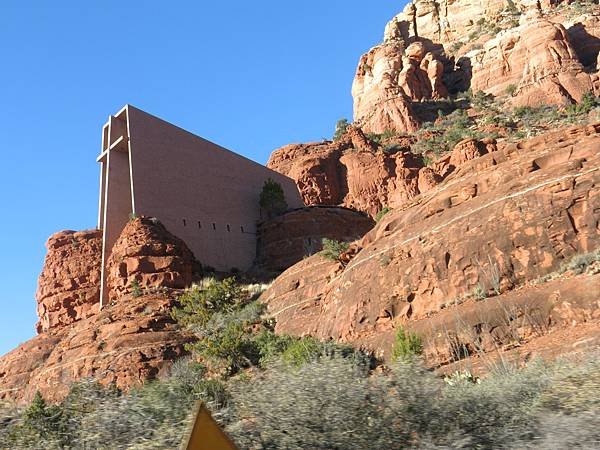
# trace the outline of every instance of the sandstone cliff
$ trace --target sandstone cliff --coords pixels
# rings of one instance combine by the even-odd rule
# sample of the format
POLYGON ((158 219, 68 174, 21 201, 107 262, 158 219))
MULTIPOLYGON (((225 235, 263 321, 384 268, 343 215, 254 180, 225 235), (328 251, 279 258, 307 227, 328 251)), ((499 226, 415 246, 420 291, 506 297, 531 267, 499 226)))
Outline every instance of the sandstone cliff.
MULTIPOLYGON (((323 339, 335 339, 369 347, 377 352, 388 353, 394 330, 399 325, 422 321, 422 327, 433 327, 431 333, 444 332, 429 319, 450 308, 455 317, 462 317, 465 307, 461 304, 475 293, 482 298, 492 297, 482 309, 501 303, 506 310, 511 310, 516 297, 509 292, 555 270, 575 254, 588 252, 600 247, 600 123, 547 134, 524 142, 503 145, 496 150, 464 162, 439 185, 425 193, 414 197, 410 203, 387 214, 374 229, 342 256, 343 264, 315 255, 284 272, 262 298, 277 321, 277 330, 282 333, 311 334, 323 339)), ((577 300, 567 292, 553 297, 548 289, 533 308, 542 311, 542 322, 558 327, 569 324, 569 318, 552 316, 570 306, 584 310, 579 321, 598 320, 599 277, 577 280, 593 295, 577 300)), ((498 328, 488 319, 482 319, 471 326, 498 328)), ((433 363, 449 362, 440 355, 431 358, 433 363)))
POLYGON ((381 133, 386 130, 415 131, 422 120, 415 111, 415 103, 448 97, 448 93, 470 90, 510 98, 512 106, 564 105, 580 101, 586 92, 600 93, 600 85, 597 62, 600 45, 598 26, 599 6, 590 2, 582 10, 566 3, 493 0, 474 2, 433 2, 426 0, 415 0, 407 5, 404 11, 389 22, 385 28, 383 43, 373 48, 360 59, 352 87, 354 102, 354 122, 365 131, 381 133))

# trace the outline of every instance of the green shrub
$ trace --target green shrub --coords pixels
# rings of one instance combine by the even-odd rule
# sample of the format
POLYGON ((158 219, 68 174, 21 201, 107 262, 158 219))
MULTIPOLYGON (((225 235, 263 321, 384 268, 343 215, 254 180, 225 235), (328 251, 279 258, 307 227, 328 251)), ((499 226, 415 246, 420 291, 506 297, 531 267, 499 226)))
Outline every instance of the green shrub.
POLYGON ((326 238, 322 239, 323 250, 319 253, 324 257, 336 261, 340 261, 340 255, 348 249, 349 245, 348 243, 334 240, 326 238))
POLYGON ((139 283, 137 280, 135 280, 131 282, 130 287, 132 295, 135 299, 143 295, 143 292, 139 283))
POLYGON ((512 96, 516 93, 517 89, 517 86, 514 84, 510 84, 506 89, 506 93, 508 96, 512 96))
POLYGON ((269 178, 264 183, 260 196, 259 205, 266 213, 268 218, 272 218, 282 214, 288 209, 288 205, 286 201, 284 192, 282 186, 275 181, 269 178))
POLYGON ((222 369, 227 373, 234 373, 241 368, 257 364, 260 356, 254 343, 250 325, 259 323, 264 306, 255 301, 252 302, 250 297, 236 282, 234 278, 230 277, 220 281, 213 279, 208 279, 200 286, 194 286, 186 291, 179 299, 180 306, 173 309, 171 315, 179 324, 193 332, 197 339, 193 342, 186 344, 186 349, 193 352, 213 367, 222 369))
POLYGON ((409 361, 393 365, 383 373, 369 374, 367 364, 335 354, 326 358, 314 358, 301 365, 275 364, 252 376, 235 378, 226 382, 205 379, 205 368, 189 360, 178 361, 173 367, 169 377, 148 383, 125 394, 88 382, 76 383, 62 404, 50 406, 37 396, 32 405, 24 410, 6 407, 0 409, 0 449, 153 449, 178 448, 189 425, 195 401, 202 398, 218 421, 241 449, 305 449, 386 450, 394 448, 441 449, 550 448, 596 448, 600 438, 600 363, 595 353, 572 364, 561 362, 550 365, 534 362, 522 369, 490 374, 480 380, 467 373, 451 376, 445 382, 433 372, 409 361))
POLYGON ((396 333, 394 343, 392 349, 392 361, 403 360, 409 360, 422 353, 423 349, 422 340, 418 335, 406 331, 403 327, 399 327, 396 333))
POLYGON ((484 135, 471 129, 473 122, 464 110, 458 109, 451 113, 438 119, 435 124, 424 125, 417 135, 417 141, 412 147, 413 152, 419 154, 432 153, 437 156, 439 156, 452 150, 457 143, 467 138, 482 138, 484 135))
POLYGON ((596 97, 590 92, 586 92, 582 99, 580 103, 570 105, 566 107, 565 112, 568 116, 588 115, 590 111, 600 105, 600 98, 596 97))
POLYGON ((378 212, 375 217, 375 221, 378 222, 388 213, 393 210, 391 209, 393 208, 385 207, 379 211, 378 212))
POLYGON ((384 146, 383 151, 388 154, 394 154, 400 151, 402 148, 400 145, 396 144, 388 144, 384 146))
POLYGON ((333 136, 333 140, 336 141, 340 139, 346 132, 349 125, 349 123, 347 119, 346 118, 342 118, 336 122, 335 131, 333 136))

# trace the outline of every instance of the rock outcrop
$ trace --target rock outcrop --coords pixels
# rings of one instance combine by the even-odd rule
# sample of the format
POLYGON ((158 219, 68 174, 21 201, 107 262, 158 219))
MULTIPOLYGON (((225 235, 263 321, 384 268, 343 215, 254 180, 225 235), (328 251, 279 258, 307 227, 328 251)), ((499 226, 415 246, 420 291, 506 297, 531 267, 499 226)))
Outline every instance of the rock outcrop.
POLYGON ((182 289, 191 285, 193 272, 198 266, 192 253, 184 242, 170 233, 158 220, 153 218, 142 217, 133 219, 127 223, 113 248, 107 264, 107 283, 110 301, 115 302, 124 295, 131 293, 135 289, 138 294, 156 291, 158 289, 182 289))
POLYGON ((192 254, 183 241, 169 233, 157 219, 143 217, 130 220, 115 244, 107 265, 107 275, 110 303, 99 310, 102 235, 100 231, 62 232, 53 235, 47 242, 48 251, 37 294, 39 316, 38 335, 0 359, 0 399, 29 401, 38 389, 48 400, 60 400, 68 391, 70 383, 86 378, 94 378, 103 384, 113 384, 123 390, 165 372, 172 361, 184 354, 183 345, 190 338, 180 331, 169 314, 180 291, 191 284, 193 275, 199 267, 192 254))
POLYGON ((431 189, 463 163, 473 158, 496 150, 497 146, 493 139, 468 139, 459 143, 451 154, 437 161, 430 167, 425 167, 422 158, 410 152, 413 138, 406 138, 404 144, 392 144, 390 149, 362 150, 354 148, 348 137, 339 141, 322 143, 294 144, 283 147, 273 152, 267 164, 270 168, 293 178, 296 182, 306 205, 337 205, 365 212, 373 217, 385 207, 401 208, 407 204, 416 196, 431 189))
POLYGON ((73 322, 96 314, 98 310, 100 291, 102 233, 96 230, 78 232, 70 231, 62 231, 51 236, 46 243, 48 252, 46 256, 43 269, 39 278, 36 296, 39 321, 36 327, 39 333, 57 327, 63 327, 73 322))
POLYGON ((513 105, 531 106, 552 105, 564 105, 581 101, 585 93, 594 89, 591 76, 586 72, 569 40, 566 29, 560 24, 541 18, 532 17, 523 19, 523 25, 500 34, 495 38, 485 43, 482 49, 465 55, 470 61, 472 78, 469 85, 473 91, 482 91, 497 96, 505 95, 509 91, 513 97, 513 105))
POLYGON ((413 132, 425 118, 420 116, 414 103, 446 98, 449 89, 454 93, 470 89, 501 97, 510 96, 512 106, 566 105, 580 102, 586 92, 592 92, 600 96, 600 68, 597 63, 600 49, 600 9, 594 6, 587 12, 576 17, 566 15, 555 7, 558 2, 490 0, 480 2, 415 0, 387 24, 384 34, 384 41, 361 57, 352 86, 354 102, 354 121, 366 131, 380 133, 386 130, 413 132))
POLYGON ((354 122, 367 132, 382 133, 387 130, 406 131, 415 131, 420 124, 412 109, 411 102, 448 97, 448 92, 442 79, 444 65, 420 42, 414 42, 407 46, 401 41, 394 40, 375 47, 361 57, 352 86, 352 93, 354 100, 354 122))
MULTIPOLYGON (((465 161, 439 185, 412 199, 410 203, 387 214, 374 229, 342 256, 347 262, 346 266, 315 255, 297 264, 282 274, 262 297, 277 320, 277 330, 283 333, 310 334, 326 339, 331 338, 370 347, 377 351, 389 351, 393 330, 397 325, 431 317, 475 291, 484 296, 502 294, 557 269, 560 264, 576 254, 594 250, 600 246, 600 123, 558 131, 515 144, 508 144, 486 154, 482 149, 457 152, 465 161)), ((466 141, 462 146, 468 150, 472 146, 466 141)))
POLYGON ((105 385, 113 384, 119 388, 126 389, 165 373, 173 360, 184 355, 183 345, 189 338, 179 330, 170 317, 169 311, 173 301, 163 294, 138 297, 128 296, 117 303, 104 308, 98 314, 82 319, 67 326, 54 328, 42 333, 0 358, 0 399, 9 399, 28 403, 39 390, 48 401, 59 401, 66 395, 72 382, 92 378, 105 385))
POLYGON ((322 239, 326 238, 346 242, 352 242, 364 236, 374 225, 374 221, 366 215, 349 209, 334 207, 308 207, 288 212, 281 216, 262 223, 258 226, 257 262, 262 268, 272 271, 283 271, 301 260, 322 250, 322 239))
POLYGON ((481 18, 492 20, 496 19, 502 11, 515 4, 522 3, 518 0, 514 2, 506 0, 486 0, 474 2, 468 2, 445 0, 438 1, 424 0, 414 0, 406 5, 403 11, 388 22, 385 28, 384 37, 385 41, 401 39, 407 41, 415 37, 424 38, 436 42, 445 44, 454 42, 474 31, 476 27, 476 21, 481 18))

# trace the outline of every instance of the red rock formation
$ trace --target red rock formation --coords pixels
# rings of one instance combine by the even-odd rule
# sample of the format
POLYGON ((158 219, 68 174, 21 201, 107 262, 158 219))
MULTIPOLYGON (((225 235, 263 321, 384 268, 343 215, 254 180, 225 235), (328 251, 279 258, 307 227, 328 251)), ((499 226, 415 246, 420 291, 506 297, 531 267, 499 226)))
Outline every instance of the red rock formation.
POLYGON ((11 399, 26 403, 31 400, 36 391, 40 391, 46 400, 59 401, 66 395, 72 382, 88 378, 94 378, 104 385, 113 384, 120 388, 125 389, 165 373, 171 361, 184 355, 183 344, 189 339, 174 324, 168 311, 173 302, 163 294, 139 297, 129 297, 125 301, 103 308, 100 313, 80 320, 67 326, 53 328, 28 341, 0 358, 0 399, 11 399))
POLYGON ((92 377, 104 384, 113 384, 124 389, 164 372, 172 360, 183 355, 183 344, 190 338, 179 331, 170 316, 170 310, 177 295, 177 290, 190 285, 196 262, 184 242, 169 233, 162 224, 152 218, 137 218, 127 224, 115 245, 107 265, 109 290, 111 303, 99 311, 101 232, 95 231, 56 233, 47 242, 48 251, 37 294, 40 319, 38 326, 40 334, 0 359, 0 399, 7 398, 28 401, 38 389, 49 400, 60 400, 68 391, 70 382, 92 377))
POLYGON ((77 232, 71 231, 62 231, 51 236, 45 244, 48 250, 42 272, 39 278, 36 296, 39 321, 36 327, 39 333, 58 327, 63 327, 73 322, 97 313, 99 298, 102 235, 99 230, 77 232))
POLYGON ((257 256, 259 265, 269 270, 278 271, 284 270, 306 257, 319 252, 322 248, 322 239, 326 238, 339 241, 350 242, 360 238, 373 227, 374 221, 367 216, 352 210, 336 207, 308 207, 289 212, 276 218, 260 224, 257 231, 258 235, 257 256))
POLYGON ((277 320, 277 330, 284 333, 312 334, 324 339, 331 338, 370 346, 379 351, 390 349, 392 331, 397 323, 424 319, 438 313, 455 299, 463 297, 477 288, 489 296, 496 290, 503 293, 556 269, 561 263, 575 254, 592 250, 600 246, 600 124, 562 130, 504 147, 465 162, 447 177, 443 183, 412 199, 410 203, 387 214, 348 254, 355 255, 345 267, 315 255, 285 271, 262 297, 277 320), (378 340, 384 333, 389 339, 378 340))
POLYGON ((410 153, 410 141, 396 152, 376 151, 361 151, 354 149, 347 140, 338 142, 289 145, 275 151, 267 164, 270 168, 295 179, 304 201, 308 205, 338 205, 365 212, 373 217, 384 207, 401 208, 417 195, 430 189, 437 184, 457 167, 474 157, 496 150, 496 142, 492 139, 475 140, 469 139, 458 144, 452 155, 439 160, 432 166, 432 170, 424 170, 423 161, 418 157, 410 153))
POLYGON ((129 221, 113 248, 107 264, 109 296, 110 301, 116 301, 124 295, 132 292, 136 283, 138 292, 151 292, 159 288, 166 288, 183 289, 191 284, 194 265, 194 256, 183 241, 169 233, 159 221, 153 218, 142 217, 129 221))
POLYGON ((561 24, 557 24, 545 19, 531 17, 524 20, 522 26, 508 31, 486 43, 483 49, 467 55, 471 61, 472 70, 471 89, 475 91, 482 91, 495 95, 505 95, 509 86, 515 86, 513 105, 537 106, 551 104, 560 105, 580 101, 585 93, 593 89, 592 79, 578 59, 577 55, 568 38, 566 30, 561 24))
POLYGON ((354 100, 354 121, 367 132, 383 133, 387 130, 406 131, 415 131, 419 124, 410 105, 411 101, 445 97, 449 94, 442 81, 443 65, 432 53, 428 53, 425 45, 420 42, 414 42, 406 47, 402 41, 390 41, 375 47, 361 57, 352 86, 352 93, 354 100))
POLYGON ((590 10, 576 18, 555 8, 557 2, 543 2, 539 10, 534 1, 522 0, 512 2, 497 0, 483 2, 445 1, 434 3, 424 0, 415 0, 387 24, 384 35, 384 43, 375 47, 361 58, 353 86, 355 120, 367 130, 380 132, 386 127, 399 130, 411 130, 406 117, 415 118, 411 102, 393 101, 402 105, 401 114, 386 113, 384 106, 387 99, 396 96, 394 89, 400 88, 408 99, 414 101, 446 97, 447 90, 442 77, 455 89, 481 91, 501 97, 511 92, 513 106, 564 105, 580 101, 586 92, 592 91, 600 96, 600 75, 597 61, 600 48, 600 9, 592 5, 590 10), (486 29, 484 24, 497 23, 504 29, 499 32, 486 29), (456 68, 445 55, 443 46, 456 57, 456 68), (514 26, 515 17, 520 17, 520 26, 514 26), (454 48, 459 43, 460 51, 454 48))

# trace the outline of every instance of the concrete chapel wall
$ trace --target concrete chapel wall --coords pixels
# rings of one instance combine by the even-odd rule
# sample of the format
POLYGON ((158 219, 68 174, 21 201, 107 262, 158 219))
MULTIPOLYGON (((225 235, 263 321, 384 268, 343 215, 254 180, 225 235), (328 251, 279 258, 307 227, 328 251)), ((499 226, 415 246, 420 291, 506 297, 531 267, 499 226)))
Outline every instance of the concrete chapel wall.
POLYGON ((271 178, 280 183, 285 191, 287 202, 291 208, 303 206, 298 190, 293 180, 195 135, 131 106, 128 106, 129 146, 131 153, 131 166, 133 193, 136 214, 154 216, 160 219, 168 230, 185 241, 200 262, 220 270, 248 269, 254 260, 256 251, 256 222, 260 220, 259 196, 265 179, 271 178))

